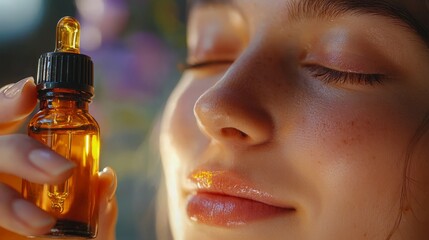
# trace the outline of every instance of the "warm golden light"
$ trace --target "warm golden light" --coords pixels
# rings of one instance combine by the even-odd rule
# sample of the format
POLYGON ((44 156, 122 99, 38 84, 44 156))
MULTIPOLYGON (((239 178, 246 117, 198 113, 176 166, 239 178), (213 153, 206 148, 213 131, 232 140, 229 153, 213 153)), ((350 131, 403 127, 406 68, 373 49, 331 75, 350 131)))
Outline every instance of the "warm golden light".
POLYGON ((214 176, 213 172, 207 171, 202 171, 200 172, 194 173, 192 176, 193 179, 195 179, 198 185, 198 187, 203 188, 209 188, 212 186, 213 182, 213 176, 214 176))

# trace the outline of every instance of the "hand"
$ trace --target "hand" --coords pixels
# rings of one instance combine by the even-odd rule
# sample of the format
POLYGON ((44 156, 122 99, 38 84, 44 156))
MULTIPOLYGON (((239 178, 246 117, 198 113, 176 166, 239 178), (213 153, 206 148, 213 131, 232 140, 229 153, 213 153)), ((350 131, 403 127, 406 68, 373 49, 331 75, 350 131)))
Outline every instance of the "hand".
MULTIPOLYGON (((74 164, 52 151, 47 147, 35 140, 23 134, 12 134, 33 110, 37 102, 35 83, 32 78, 26 78, 12 85, 8 85, 0 89, 0 207, 0 239, 16 240, 27 239, 24 235, 39 235, 47 232, 55 223, 55 219, 47 213, 22 198, 20 193, 21 178, 25 178, 32 182, 45 184, 57 184, 63 182, 71 176, 74 164), (40 166, 40 158, 44 159, 43 166, 40 166)), ((100 222, 98 239, 113 240, 117 211, 114 195, 116 188, 116 177, 112 169, 106 167, 99 175, 100 222)))

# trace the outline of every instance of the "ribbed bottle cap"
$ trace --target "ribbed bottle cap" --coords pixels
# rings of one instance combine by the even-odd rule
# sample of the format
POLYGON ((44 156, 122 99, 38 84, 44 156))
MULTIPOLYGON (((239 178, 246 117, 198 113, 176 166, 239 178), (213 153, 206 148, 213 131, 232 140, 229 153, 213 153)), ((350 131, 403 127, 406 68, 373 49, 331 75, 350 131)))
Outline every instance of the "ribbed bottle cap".
POLYGON ((93 63, 90 57, 85 55, 65 52, 50 52, 41 55, 39 59, 37 78, 36 82, 38 90, 42 90, 58 88, 63 88, 84 91, 92 96, 94 92, 93 69, 93 63))
POLYGON ((90 57, 80 53, 80 23, 75 19, 69 16, 61 18, 57 25, 56 32, 56 48, 54 52, 45 53, 40 56, 38 66, 37 81, 36 79, 37 89, 40 91, 57 88, 70 89, 84 92, 92 96, 94 92, 93 69, 93 63, 90 57))

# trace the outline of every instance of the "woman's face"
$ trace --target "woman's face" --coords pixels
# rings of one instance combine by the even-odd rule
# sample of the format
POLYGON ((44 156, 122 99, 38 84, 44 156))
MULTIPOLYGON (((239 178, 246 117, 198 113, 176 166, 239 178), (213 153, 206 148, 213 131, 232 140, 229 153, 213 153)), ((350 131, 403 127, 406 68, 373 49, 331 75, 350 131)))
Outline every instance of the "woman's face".
POLYGON ((429 111, 429 72, 428 27, 429 6, 423 0, 405 1, 356 0, 352 1, 310 0, 197 0, 191 8, 188 25, 189 66, 169 100, 163 118, 161 137, 161 150, 168 192, 170 220, 175 239, 183 240, 274 239, 376 239, 385 240, 394 229, 392 239, 428 239, 429 232, 429 137, 423 136, 417 144, 413 144, 419 127, 429 111))

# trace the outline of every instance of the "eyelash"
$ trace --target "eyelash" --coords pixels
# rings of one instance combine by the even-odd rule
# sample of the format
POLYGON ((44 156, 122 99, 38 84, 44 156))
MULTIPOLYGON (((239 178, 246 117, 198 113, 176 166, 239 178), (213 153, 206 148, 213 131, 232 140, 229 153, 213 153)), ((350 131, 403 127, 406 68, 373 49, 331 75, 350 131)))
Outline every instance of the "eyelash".
POLYGON ((317 65, 308 65, 304 66, 310 73, 313 77, 321 80, 326 83, 331 84, 346 84, 363 85, 367 85, 382 84, 382 81, 385 76, 382 74, 367 74, 351 72, 346 72, 335 70, 321 66, 317 65))
POLYGON ((181 72, 188 70, 197 69, 214 65, 223 65, 230 64, 234 61, 230 60, 215 60, 211 61, 206 61, 194 63, 182 63, 178 64, 178 67, 181 72))
MULTIPOLYGON (((367 85, 382 84, 382 81, 385 76, 382 74, 367 74, 351 72, 345 72, 332 69, 328 68, 318 65, 304 65, 303 67, 307 69, 310 73, 312 77, 319 79, 328 84, 342 84, 363 85, 367 85)), ((219 64, 230 64, 234 61, 228 60, 217 60, 215 61, 208 61, 195 63, 191 64, 189 63, 179 64, 178 67, 181 71, 192 70, 219 64)))

